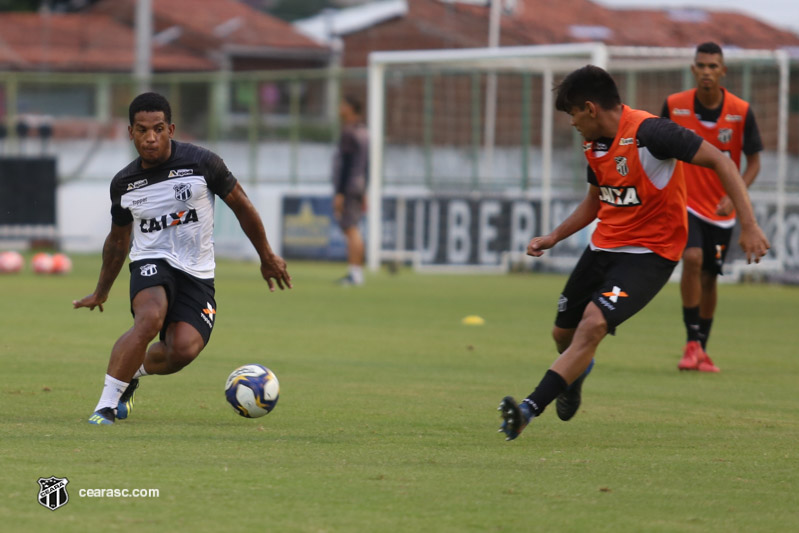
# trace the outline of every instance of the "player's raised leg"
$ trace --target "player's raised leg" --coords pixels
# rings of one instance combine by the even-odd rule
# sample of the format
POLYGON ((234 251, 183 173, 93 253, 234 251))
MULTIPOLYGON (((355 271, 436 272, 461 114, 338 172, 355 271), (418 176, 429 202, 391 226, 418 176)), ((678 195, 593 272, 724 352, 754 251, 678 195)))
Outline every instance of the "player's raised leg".
POLYGON ((177 372, 192 362, 199 354, 205 346, 205 342, 200 333, 192 326, 184 322, 171 323, 167 328, 164 341, 159 341, 152 343, 147 351, 144 361, 135 374, 127 388, 119 400, 117 407, 117 419, 127 419, 134 405, 134 394, 139 384, 139 377, 150 375, 165 375, 177 372))
MULTIPOLYGON (((578 379, 574 382, 562 393, 556 398, 556 410, 559 418, 564 421, 568 421, 575 415, 581 404, 581 394, 583 382, 593 368, 594 364, 594 358, 588 367, 578 379)), ((562 354, 571 344, 575 330, 574 328, 561 328, 556 325, 553 329, 552 335, 559 353, 562 354)))
POLYGON ((532 419, 544 412, 545 408, 567 390, 568 386, 582 376, 592 362, 598 345, 607 333, 608 327, 604 316, 597 306, 592 302, 586 306, 583 317, 575 331, 569 346, 555 361, 533 392, 517 406, 509 396, 504 399, 500 406, 503 423, 500 430, 506 434, 508 440, 514 440, 532 419))
POLYGON ((176 322, 168 325, 164 340, 152 344, 147 352, 143 367, 146 375, 168 375, 179 371, 196 359, 205 346, 205 340, 195 327, 185 322, 176 322))

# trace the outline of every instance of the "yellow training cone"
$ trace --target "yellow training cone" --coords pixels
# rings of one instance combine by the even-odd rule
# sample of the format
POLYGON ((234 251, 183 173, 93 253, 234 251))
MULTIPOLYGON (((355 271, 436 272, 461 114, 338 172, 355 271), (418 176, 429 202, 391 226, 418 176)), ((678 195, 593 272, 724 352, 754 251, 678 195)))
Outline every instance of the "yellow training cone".
POLYGON ((475 315, 470 315, 462 318, 462 324, 467 325, 484 325, 485 321, 482 317, 475 315))

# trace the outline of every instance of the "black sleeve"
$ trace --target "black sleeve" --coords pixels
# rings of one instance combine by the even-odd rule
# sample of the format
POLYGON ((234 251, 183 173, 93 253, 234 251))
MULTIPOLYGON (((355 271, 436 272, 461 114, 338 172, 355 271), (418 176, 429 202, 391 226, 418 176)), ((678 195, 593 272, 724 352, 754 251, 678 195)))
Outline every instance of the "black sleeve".
POLYGON ((669 119, 670 115, 668 103, 668 98, 666 101, 665 99, 661 112, 661 113, 660 117, 669 119))
POLYGON ((112 180, 110 190, 111 204, 111 211, 110 209, 113 224, 120 226, 125 226, 133 222, 133 218, 132 213, 127 209, 126 209, 121 206, 121 195, 118 191, 119 188, 116 180, 112 180))
POLYGON ((587 165, 587 180, 589 184, 593 185, 598 187, 599 186, 597 177, 590 165, 587 165))
POLYGON ((209 152, 209 157, 205 162, 206 170, 206 180, 211 191, 223 199, 231 192, 236 185, 237 181, 225 164, 223 160, 216 154, 209 152))
POLYGON ((751 106, 749 106, 745 120, 743 140, 743 145, 742 149, 744 154, 749 155, 759 152, 763 150, 763 146, 759 130, 751 106))
POLYGON ((645 120, 640 124, 637 135, 639 147, 646 147, 655 158, 662 160, 674 158, 686 162, 690 162, 696 154, 704 140, 693 132, 665 118, 651 118, 645 120))

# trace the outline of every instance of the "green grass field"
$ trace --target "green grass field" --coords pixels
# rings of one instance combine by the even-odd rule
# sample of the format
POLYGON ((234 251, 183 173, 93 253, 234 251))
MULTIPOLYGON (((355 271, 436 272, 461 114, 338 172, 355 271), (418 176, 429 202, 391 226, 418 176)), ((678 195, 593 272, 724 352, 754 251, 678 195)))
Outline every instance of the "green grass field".
POLYGON ((531 391, 555 356, 550 330, 564 276, 537 274, 494 276, 425 276, 406 271, 370 277, 366 288, 339 288, 331 282, 342 273, 342 265, 290 263, 295 289, 271 295, 253 263, 220 262, 217 272, 217 329, 201 358, 177 375, 144 377, 131 418, 106 428, 85 423, 101 391, 110 346, 130 324, 126 270, 119 278, 104 313, 71 309, 71 301, 92 291, 99 266, 99 256, 77 257, 74 272, 67 277, 37 277, 29 272, 0 278, 0 472, 0 529, 5 532, 188 531, 392 532, 531 531, 679 532, 796 531, 799 526, 799 289, 767 285, 721 286, 721 302, 709 349, 723 373, 716 375, 677 372, 683 337, 678 287, 670 283, 646 309, 600 345, 595 371, 585 384, 582 410, 568 424, 558 420, 553 407, 510 444, 498 432, 497 404, 506 393, 521 398, 531 391), (224 401, 223 386, 228 373, 241 364, 258 362, 268 366, 279 376, 282 396, 274 413, 251 421, 237 416, 224 401), (70 501, 54 512, 37 503, 38 477, 68 477, 70 501), (80 488, 159 489, 159 498, 80 498, 80 488), (480 314, 487 322, 479 327, 460 325, 462 316, 480 314))

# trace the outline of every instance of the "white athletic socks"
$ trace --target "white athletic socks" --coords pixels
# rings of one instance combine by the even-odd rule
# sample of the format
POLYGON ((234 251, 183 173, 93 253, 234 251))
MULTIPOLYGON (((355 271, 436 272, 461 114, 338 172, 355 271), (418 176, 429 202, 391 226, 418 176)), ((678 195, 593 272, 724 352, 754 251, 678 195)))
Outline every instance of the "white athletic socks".
POLYGON ((139 378, 143 376, 149 375, 146 371, 143 363, 140 368, 136 371, 133 377, 135 379, 139 378))
POLYGON ((116 409, 120 398, 128 386, 129 384, 116 379, 106 373, 105 382, 102 394, 95 410, 96 411, 106 407, 116 409))
POLYGON ((363 266, 359 265, 349 264, 349 274, 354 284, 358 285, 362 285, 364 282, 363 266))

